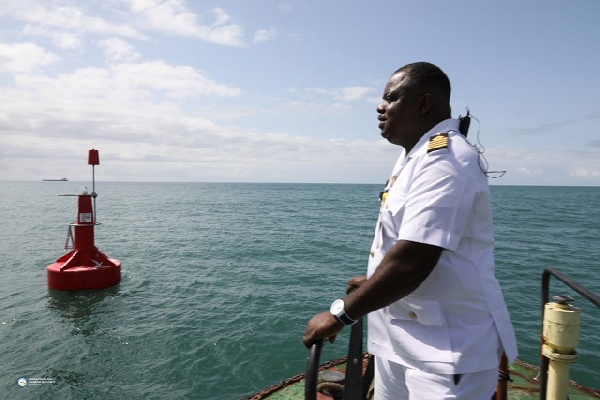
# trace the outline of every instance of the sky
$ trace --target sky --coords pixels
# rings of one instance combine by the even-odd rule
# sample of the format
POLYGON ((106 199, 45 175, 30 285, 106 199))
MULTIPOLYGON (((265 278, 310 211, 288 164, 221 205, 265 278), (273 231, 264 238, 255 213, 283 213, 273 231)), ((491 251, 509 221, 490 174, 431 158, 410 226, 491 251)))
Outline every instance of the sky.
POLYGON ((490 178, 491 185, 600 185, 600 29, 600 1, 508 0, 504 2, 431 0, 340 1, 336 0, 207 0, 1 0, 0 9, 0 180, 37 180, 66 177, 70 180, 89 180, 88 149, 99 149, 100 165, 95 168, 96 181, 385 183, 401 150, 380 137, 376 109, 389 76, 399 67, 415 61, 433 62, 448 74, 452 83, 452 117, 464 116, 468 107, 474 118, 468 138, 482 150, 491 171, 507 170, 503 178, 490 178))

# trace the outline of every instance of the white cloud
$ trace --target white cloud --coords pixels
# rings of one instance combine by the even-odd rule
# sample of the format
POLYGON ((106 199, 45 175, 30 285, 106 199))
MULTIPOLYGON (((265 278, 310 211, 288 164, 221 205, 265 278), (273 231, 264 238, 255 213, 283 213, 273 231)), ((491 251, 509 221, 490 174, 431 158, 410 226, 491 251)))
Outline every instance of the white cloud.
POLYGON ((66 32, 35 25, 27 24, 22 32, 26 35, 45 38, 58 48, 66 50, 73 50, 80 49, 83 44, 80 35, 76 33, 66 32))
POLYGON ((277 36, 277 30, 274 28, 268 29, 270 30, 263 29, 256 31, 254 35, 253 43, 263 43, 268 41, 272 39, 277 36))
POLYGON ((129 26, 111 23, 103 18, 86 14, 81 8, 69 6, 58 6, 54 3, 41 2, 30 0, 4 0, 0 6, 0 15, 7 15, 16 20, 38 25, 45 28, 49 27, 65 31, 89 32, 114 36, 121 36, 145 40, 148 38, 129 26))
POLYGON ((68 176, 70 180, 87 179, 87 170, 83 161, 88 148, 100 149, 103 162, 101 174, 103 180, 221 181, 225 180, 322 181, 355 182, 357 174, 370 170, 382 175, 378 180, 382 180, 398 150, 381 142, 373 142, 319 139, 227 128, 216 124, 206 118, 185 116, 177 107, 161 104, 136 103, 136 108, 126 108, 99 103, 82 104, 76 107, 66 104, 48 104, 46 100, 32 95, 28 98, 21 97, 16 105, 9 108, 4 118, 0 117, 0 128, 6 133, 0 137, 0 172, 8 179, 39 179, 43 177, 68 176), (347 159, 352 159, 352 166, 347 166, 347 159), (20 123, 27 116, 27 124, 20 123), (55 154, 61 154, 59 163, 55 154), (40 163, 43 158, 49 162, 40 163))
POLYGON ((595 168, 589 168, 580 166, 578 167, 572 168, 569 172, 571 176, 578 178, 600 178, 600 165, 595 168))
MULTIPOLYGON (((5 179, 36 179, 67 176, 70 180, 86 180, 88 171, 82 161, 89 148, 100 149, 103 162, 101 174, 103 180, 225 181, 230 180, 265 181, 328 181, 355 182, 357 176, 367 171, 385 175, 398 150, 391 146, 382 146, 381 142, 369 142, 319 139, 225 127, 213 122, 210 102, 219 97, 237 96, 239 89, 214 82, 202 72, 186 66, 174 66, 158 61, 152 62, 114 64, 105 68, 87 67, 53 77, 39 74, 16 74, 16 88, 0 91, 0 103, 5 105, 0 113, 0 172, 5 179), (196 96, 196 103, 206 105, 189 113, 178 100, 186 96, 196 96), (348 159, 352 159, 352 167, 345 166, 348 159)), ((106 48, 128 48, 121 40, 102 42, 106 48)))
POLYGON ((125 23, 111 22, 123 18, 124 10, 105 7, 103 16, 90 15, 84 8, 88 3, 75 6, 43 3, 31 0, 5 0, 0 5, 0 14, 29 24, 26 33, 46 36, 56 45, 62 48, 74 48, 81 45, 80 36, 84 33, 90 33, 143 40, 148 40, 148 36, 142 33, 139 29, 149 29, 173 35, 196 38, 212 43, 238 47, 244 45, 242 28, 239 24, 232 22, 232 17, 219 7, 208 10, 206 16, 202 16, 192 11, 184 0, 121 0, 128 5, 133 17, 129 15, 125 23))
POLYGON ((198 15, 190 10, 185 1, 179 0, 127 0, 130 6, 131 11, 141 16, 149 28, 175 35, 199 38, 208 42, 231 46, 243 46, 243 29, 235 23, 230 23, 231 18, 222 8, 215 8, 209 11, 215 21, 209 24, 200 24, 198 15))
POLYGON ((209 95, 213 95, 221 97, 229 97, 236 96, 240 93, 240 89, 218 84, 199 71, 189 66, 175 66, 169 65, 161 61, 147 62, 137 64, 124 64, 116 66, 111 69, 114 77, 114 81, 120 84, 127 85, 138 88, 147 88, 164 92, 169 97, 177 98, 184 97, 196 97, 209 95))
POLYGON ((102 40, 98 43, 104 50, 106 58, 109 63, 116 62, 131 62, 137 60, 142 56, 137 52, 135 51, 133 46, 126 42, 118 38, 114 37, 108 39, 102 40))
POLYGON ((153 172, 159 176, 166 171, 173 172, 165 162, 187 163, 223 156, 222 151, 235 151, 231 132, 210 121, 210 110, 203 115, 186 116, 177 100, 183 96, 194 96, 201 105, 205 98, 212 100, 237 95, 239 89, 219 84, 190 67, 171 66, 162 62, 115 65, 109 68, 84 68, 54 77, 37 74, 20 74, 15 77, 15 88, 4 88, 0 93, 0 132, 0 172, 4 179, 36 179, 53 175, 75 177, 61 169, 71 168, 72 160, 88 148, 101 148, 117 161, 111 180, 136 180, 133 174, 134 169, 144 177, 153 172), (131 165, 147 164, 153 160, 146 173, 131 165), (53 159, 53 163, 37 164, 36 159, 53 159), (125 174, 118 170, 130 171, 125 174))
POLYGON ((202 27, 199 32, 199 37, 211 43, 233 46, 243 46, 242 35, 242 30, 240 26, 231 24, 230 25, 220 26, 202 27))
POLYGON ((308 92, 315 93, 327 96, 332 98, 337 101, 350 102, 359 101, 365 99, 371 93, 375 91, 375 89, 371 87, 357 86, 350 86, 352 87, 332 88, 310 88, 306 89, 308 92))
POLYGON ((42 75, 16 75, 16 83, 18 87, 28 89, 40 98, 44 98, 53 103, 61 102, 88 103, 95 101, 109 101, 102 106, 112 109, 115 103, 121 104, 137 101, 156 102, 162 94, 168 98, 199 97, 208 95, 222 97, 229 97, 239 95, 240 89, 218 84, 199 71, 187 66, 173 66, 160 61, 132 64, 128 63, 113 65, 108 68, 89 67, 78 69, 72 73, 49 77, 42 75))
POLYGON ((490 165, 490 170, 507 170, 506 175, 499 179, 494 179, 491 183, 504 184, 560 185, 592 185, 597 184, 600 173, 600 158, 598 154, 588 151, 568 151, 563 149, 559 150, 537 150, 533 153, 530 149, 513 147, 509 148, 490 148, 485 151, 485 156, 490 165))
POLYGON ((41 47, 33 43, 27 43, 5 44, 0 43, 0 72, 5 72, 16 73, 32 71, 57 61, 59 58, 56 54, 48 52, 41 47))
POLYGON ((174 0, 170 1, 158 0, 128 0, 130 10, 136 14, 143 16, 146 23, 153 29, 157 30, 185 36, 191 36, 195 35, 198 29, 197 16, 188 9, 183 1, 174 0))

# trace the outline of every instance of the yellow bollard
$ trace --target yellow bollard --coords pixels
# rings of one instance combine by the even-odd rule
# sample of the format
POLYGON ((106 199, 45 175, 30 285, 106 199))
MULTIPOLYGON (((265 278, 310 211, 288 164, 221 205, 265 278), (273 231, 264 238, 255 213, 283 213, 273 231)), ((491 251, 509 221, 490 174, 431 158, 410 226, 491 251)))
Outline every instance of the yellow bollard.
POLYGON ((549 359, 546 400, 566 400, 569 377, 569 369, 570 363, 574 362, 576 358, 576 347, 579 341, 580 321, 581 313, 580 309, 569 304, 573 299, 568 296, 554 296, 555 303, 545 303, 543 327, 542 333, 544 341, 542 348, 542 354, 549 359))

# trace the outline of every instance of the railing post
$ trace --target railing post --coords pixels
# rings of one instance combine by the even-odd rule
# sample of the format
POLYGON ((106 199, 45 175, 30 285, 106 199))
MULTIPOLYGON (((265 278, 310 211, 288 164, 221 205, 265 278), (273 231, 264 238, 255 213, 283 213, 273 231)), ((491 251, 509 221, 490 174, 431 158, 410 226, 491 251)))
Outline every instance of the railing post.
MULTIPOLYGON (((563 363, 567 362, 566 366, 557 364, 552 366, 552 383, 563 378, 558 378, 558 376, 568 372, 568 364, 574 356, 574 350, 573 341, 561 344, 551 343, 551 341, 556 341, 556 338, 549 338, 549 329, 542 327, 541 342, 540 383, 540 400, 547 400, 549 377, 550 359, 547 357, 552 357, 556 362, 563 363), (559 354, 564 351, 568 354, 559 354)), ((597 307, 600 308, 600 296, 593 293, 577 282, 553 268, 547 268, 543 271, 542 278, 542 285, 541 306, 542 322, 544 323, 546 316, 547 308, 546 304, 549 303, 549 287, 550 277, 553 276, 584 297, 597 307)), ((568 317, 565 326, 570 329, 571 324, 577 324, 578 316, 572 318, 573 313, 567 309, 567 315, 571 315, 571 318, 568 317)), ((552 315, 550 319, 555 319, 552 315)), ((562 330, 563 326, 558 330, 562 330)), ((563 339, 558 339, 559 342, 563 339)), ((568 374, 566 378, 568 381, 568 374)))
POLYGON ((569 378, 569 365, 574 362, 577 356, 575 349, 579 341, 580 319, 581 312, 580 309, 569 304, 573 299, 568 296, 553 296, 557 303, 546 303, 544 316, 542 337, 544 338, 544 344, 542 347, 542 354, 549 359, 547 379, 546 396, 548 400, 563 400, 567 398, 567 390, 569 378))
POLYGON ((321 339, 311 346, 308 358, 307 359, 307 366, 305 378, 305 400, 317 400, 317 386, 319 367, 319 362, 324 341, 325 340, 321 339))

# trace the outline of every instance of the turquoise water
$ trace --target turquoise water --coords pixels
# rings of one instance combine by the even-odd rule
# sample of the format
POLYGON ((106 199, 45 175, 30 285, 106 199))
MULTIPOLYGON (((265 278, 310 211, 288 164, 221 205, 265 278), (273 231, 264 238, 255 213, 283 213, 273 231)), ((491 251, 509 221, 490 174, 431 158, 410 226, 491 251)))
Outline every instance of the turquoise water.
MULTIPOLYGON (((0 398, 53 399, 238 399, 304 371, 307 353, 300 340, 306 321, 315 313, 326 309, 332 300, 342 295, 347 278, 364 272, 378 208, 379 185, 248 184, 205 183, 96 183, 99 226, 95 229, 96 245, 108 256, 122 261, 122 280, 119 286, 99 291, 68 293, 47 290, 45 267, 61 256, 68 223, 75 221, 76 198, 56 195, 80 192, 84 182, 1 182, 0 187, 0 359, 0 398), (31 383, 21 388, 16 382, 23 377, 31 383)), ((600 187, 522 187, 492 186, 497 245, 497 275, 502 284, 519 340, 520 359, 537 364, 539 360, 540 276, 545 267, 554 266, 600 294, 600 283, 597 277, 600 255, 600 187)), ((553 281, 551 294, 572 294, 584 312, 578 362, 571 367, 571 377, 584 384, 600 388, 600 312, 566 287, 553 281)), ((346 352, 347 334, 325 348, 322 359, 336 358, 346 352)))

